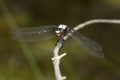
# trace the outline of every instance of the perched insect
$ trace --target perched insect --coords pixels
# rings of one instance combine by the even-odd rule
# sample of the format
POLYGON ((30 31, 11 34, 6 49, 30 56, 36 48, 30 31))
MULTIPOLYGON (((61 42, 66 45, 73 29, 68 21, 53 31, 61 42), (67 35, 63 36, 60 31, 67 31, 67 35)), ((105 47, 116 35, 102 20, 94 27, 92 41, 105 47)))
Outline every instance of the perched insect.
POLYGON ((101 46, 96 42, 84 36, 76 31, 73 31, 75 30, 69 28, 68 26, 61 24, 60 25, 56 25, 44 26, 40 27, 24 28, 20 28, 12 29, 11 32, 13 39, 15 39, 15 40, 20 38, 21 36, 24 37, 24 40, 29 41, 36 41, 44 39, 48 39, 53 37, 56 36, 60 39, 64 39, 62 38, 67 35, 69 33, 71 33, 70 36, 71 37, 80 43, 80 46, 93 55, 99 57, 104 58, 104 55, 102 51, 103 50, 101 46))

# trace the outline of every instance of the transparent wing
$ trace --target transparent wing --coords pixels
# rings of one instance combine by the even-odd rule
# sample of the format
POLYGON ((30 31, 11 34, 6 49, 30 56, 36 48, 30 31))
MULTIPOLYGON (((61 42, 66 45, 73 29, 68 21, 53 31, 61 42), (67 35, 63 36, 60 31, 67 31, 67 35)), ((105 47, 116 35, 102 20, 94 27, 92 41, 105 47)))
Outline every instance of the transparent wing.
POLYGON ((19 39, 20 39, 21 35, 23 37, 25 41, 35 41, 47 39, 51 38, 55 36, 54 31, 57 26, 58 25, 51 25, 49 26, 36 27, 26 28, 16 28, 12 29, 10 33, 11 33, 12 37, 14 40, 19 39))
POLYGON ((69 35, 75 39, 75 40, 79 42, 81 47, 83 48, 91 54, 97 57, 105 58, 104 57, 104 53, 102 52, 103 48, 96 42, 86 37, 75 31, 70 32, 73 34, 69 35))

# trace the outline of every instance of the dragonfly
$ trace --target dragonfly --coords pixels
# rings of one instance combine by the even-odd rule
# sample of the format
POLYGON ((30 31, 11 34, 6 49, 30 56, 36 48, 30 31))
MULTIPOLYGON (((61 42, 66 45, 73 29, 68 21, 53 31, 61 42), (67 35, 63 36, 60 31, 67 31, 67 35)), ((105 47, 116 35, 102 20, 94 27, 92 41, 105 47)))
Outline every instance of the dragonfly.
POLYGON ((71 29, 66 25, 62 24, 58 25, 53 25, 43 26, 37 27, 21 28, 15 28, 11 30, 11 34, 13 39, 16 40, 20 39, 21 35, 23 37, 25 41, 37 41, 47 39, 49 39, 53 37, 57 36, 59 40, 64 38, 64 36, 68 35, 70 33, 69 37, 70 36, 71 37, 80 44, 81 48, 85 49, 86 51, 94 56, 102 58, 104 58, 103 48, 96 42, 84 36, 80 33, 71 29))

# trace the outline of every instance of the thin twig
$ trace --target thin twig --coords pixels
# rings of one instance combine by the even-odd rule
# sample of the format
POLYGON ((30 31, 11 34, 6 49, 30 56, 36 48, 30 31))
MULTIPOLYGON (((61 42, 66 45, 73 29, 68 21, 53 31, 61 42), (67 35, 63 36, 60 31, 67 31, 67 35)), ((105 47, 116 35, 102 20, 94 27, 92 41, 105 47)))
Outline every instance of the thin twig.
MULTIPOLYGON (((64 78, 61 74, 60 67, 59 69, 60 60, 62 57, 66 55, 66 53, 63 54, 59 56, 58 54, 60 49, 63 45, 62 43, 57 43, 56 47, 54 49, 54 57, 52 58, 54 67, 56 80, 63 80, 67 78, 65 76, 64 78)), ((120 20, 114 19, 93 19, 95 20, 90 20, 80 24, 72 29, 76 31, 83 28, 89 25, 97 23, 107 23, 120 24, 120 20)), ((68 36, 72 34, 70 33, 63 38, 65 40, 67 40, 68 36)))
POLYGON ((76 31, 85 27, 92 24, 101 23, 107 23, 116 24, 120 24, 120 20, 114 19, 93 19, 95 20, 90 20, 80 24, 73 28, 75 31, 76 31))
POLYGON ((58 42, 54 50, 54 57, 52 58, 54 66, 55 73, 56 79, 57 80, 64 80, 65 78, 66 77, 62 77, 59 66, 60 62, 60 60, 64 55, 65 57, 66 53, 64 53, 60 55, 58 55, 59 51, 63 44, 60 42, 58 42))

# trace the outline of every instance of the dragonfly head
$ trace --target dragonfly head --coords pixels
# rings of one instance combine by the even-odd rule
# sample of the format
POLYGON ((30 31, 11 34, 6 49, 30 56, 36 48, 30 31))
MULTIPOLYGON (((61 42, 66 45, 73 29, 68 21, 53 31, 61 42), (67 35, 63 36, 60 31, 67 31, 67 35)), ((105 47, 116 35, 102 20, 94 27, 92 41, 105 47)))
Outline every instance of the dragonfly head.
POLYGON ((59 25, 55 30, 55 33, 57 37, 62 38, 68 34, 69 33, 69 29, 67 25, 64 25, 63 24, 59 25))

